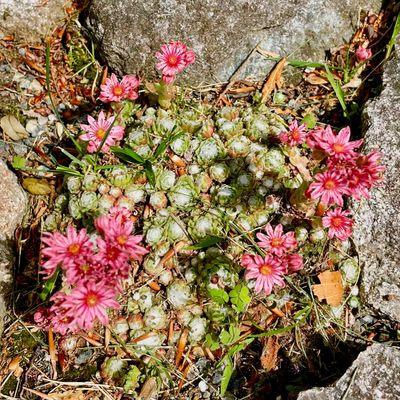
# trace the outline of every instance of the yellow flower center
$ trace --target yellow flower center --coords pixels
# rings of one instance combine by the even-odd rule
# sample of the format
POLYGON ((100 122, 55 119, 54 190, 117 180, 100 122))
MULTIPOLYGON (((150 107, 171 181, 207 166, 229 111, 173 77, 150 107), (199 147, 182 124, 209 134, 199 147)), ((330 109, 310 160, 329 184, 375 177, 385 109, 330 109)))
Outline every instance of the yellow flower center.
POLYGON ((123 93, 123 91, 122 87, 118 86, 116 86, 113 90, 114 95, 119 96, 123 93))
POLYGON ((128 237, 125 235, 121 235, 116 238, 116 239, 119 244, 122 245, 126 244, 128 240, 128 237))
POLYGON ((103 139, 106 132, 103 128, 99 128, 96 132, 96 137, 101 140, 102 139, 103 139))
POLYGON ((336 143, 337 144, 335 144, 332 146, 334 151, 337 153, 340 153, 344 151, 344 145, 336 143))
POLYGON ((86 264, 84 264, 80 266, 81 271, 84 273, 88 273, 90 269, 90 265, 86 264))
POLYGON ((174 55, 170 55, 168 58, 168 64, 174 66, 178 63, 176 62, 178 61, 176 56, 174 55))
POLYGON ((260 268, 259 270, 261 274, 267 276, 272 274, 272 267, 268 264, 263 264, 260 268))
POLYGON ((273 238, 271 241, 271 245, 274 246, 278 246, 282 245, 283 241, 283 239, 279 238, 273 238))
POLYGON ((69 245, 68 248, 69 253, 73 255, 77 255, 79 253, 80 249, 80 245, 76 243, 69 245))
POLYGON ((292 133, 292 138, 296 140, 299 139, 300 135, 300 133, 296 130, 295 129, 292 133))
POLYGON ((89 307, 93 307, 97 305, 98 301, 98 296, 96 294, 92 293, 87 296, 86 302, 89 307))
POLYGON ((339 217, 333 217, 331 220, 331 225, 335 227, 340 227, 342 224, 342 218, 338 216, 339 217))
POLYGON ((336 188, 336 182, 334 180, 330 179, 326 180, 326 181, 324 185, 324 188, 328 190, 332 190, 332 189, 336 188))

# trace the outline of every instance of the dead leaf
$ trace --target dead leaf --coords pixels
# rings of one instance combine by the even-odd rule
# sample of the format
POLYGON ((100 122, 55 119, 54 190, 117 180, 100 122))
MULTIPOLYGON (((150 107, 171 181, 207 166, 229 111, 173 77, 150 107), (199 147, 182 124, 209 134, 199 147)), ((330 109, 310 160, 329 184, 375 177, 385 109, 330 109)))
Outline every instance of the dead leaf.
POLYGON ((362 79, 355 77, 346 84, 342 86, 342 89, 349 88, 357 88, 361 85, 362 81, 362 79))
POLYGON ((51 193, 52 189, 50 185, 45 179, 31 178, 26 178, 22 181, 22 185, 25 190, 34 195, 47 195, 51 193))
POLYGON ((264 345, 260 359, 262 367, 268 372, 272 370, 276 367, 277 357, 280 346, 278 342, 278 338, 275 336, 274 336, 267 338, 267 339, 264 345))
POLYGON ((157 383, 156 378, 152 377, 147 380, 144 384, 140 393, 137 399, 138 400, 149 400, 154 399, 157 393, 157 383))
POLYGON ((61 393, 52 393, 48 395, 51 399, 58 400, 85 400, 85 398, 84 393, 80 390, 71 390, 61 393))
POLYGON ((22 357, 18 355, 17 356, 13 358, 10 362, 8 366, 8 370, 13 372, 14 371, 20 366, 20 362, 22 359, 22 357))
POLYGON ((343 293, 344 291, 342 281, 342 277, 340 271, 331 271, 327 270, 319 274, 318 277, 321 283, 313 286, 312 287, 314 293, 320 301, 325 299, 329 305, 336 307, 341 304, 343 293))
POLYGON ((312 181, 313 179, 307 167, 308 161, 309 161, 307 157, 301 156, 301 154, 298 148, 292 147, 289 152, 289 159, 292 165, 296 167, 306 181, 312 181))
POLYGON ((305 81, 313 85, 317 85, 328 84, 328 80, 314 73, 307 74, 304 79, 306 80, 305 81))
POLYGON ((280 81, 283 70, 286 64, 286 58, 282 58, 274 67, 271 71, 268 78, 265 83, 262 89, 262 102, 266 102, 267 99, 274 89, 279 86, 279 81, 280 81))
POLYGON ((5 134, 10 138, 15 141, 17 141, 25 138, 29 136, 28 133, 24 127, 18 120, 15 116, 11 115, 7 115, 7 116, 2 117, 0 121, 0 125, 4 133, 5 134))

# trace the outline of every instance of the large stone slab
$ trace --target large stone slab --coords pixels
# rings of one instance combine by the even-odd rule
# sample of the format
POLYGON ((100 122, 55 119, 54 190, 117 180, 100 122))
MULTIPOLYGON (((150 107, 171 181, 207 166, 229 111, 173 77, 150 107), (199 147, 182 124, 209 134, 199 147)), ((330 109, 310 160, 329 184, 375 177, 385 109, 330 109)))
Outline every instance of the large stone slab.
POLYGON ((383 153, 383 162, 386 168, 384 182, 381 187, 373 191, 371 199, 363 202, 359 207, 357 203, 354 207, 355 218, 354 239, 362 266, 361 285, 361 293, 363 297, 363 305, 370 308, 376 313, 385 315, 396 321, 400 321, 400 276, 399 272, 400 260, 400 181, 399 177, 400 169, 400 35, 397 41, 397 56, 385 66, 383 78, 383 90, 379 97, 368 103, 364 111, 365 135, 365 148, 367 152, 377 148, 383 153))
MULTIPOLYGON (((226 81, 244 61, 258 43, 265 50, 283 55, 295 52, 291 58, 319 61, 324 59, 325 50, 340 44, 350 38, 356 27, 360 9, 379 9, 381 0, 291 0, 278 2, 274 0, 170 0, 166 1, 156 0, 92 0, 85 21, 99 45, 102 55, 112 68, 121 74, 143 72, 147 78, 150 74, 155 74, 155 52, 159 50, 161 44, 173 40, 182 40, 194 49, 198 56, 195 64, 190 67, 185 75, 190 83, 226 81)), ((243 71, 243 75, 252 75, 256 78, 263 78, 271 67, 272 63, 267 61, 261 55, 255 54, 243 71)))
POLYGON ((15 264, 14 247, 14 233, 17 226, 21 224, 27 208, 27 196, 25 192, 18 183, 17 178, 7 167, 4 162, 0 159, 0 336, 3 330, 3 319, 6 313, 10 298, 10 293, 12 285, 13 269, 15 264))
POLYGON ((38 42, 43 38, 50 35, 56 26, 63 23, 66 15, 64 11, 64 7, 70 6, 70 0, 0 0, 0 39, 2 34, 13 34, 18 38, 27 41, 31 43, 38 42))
POLYGON ((361 353, 342 377, 337 382, 333 387, 319 388, 314 388, 300 393, 297 400, 339 400, 343 399, 352 400, 398 400, 400 397, 400 349, 380 344, 374 344, 361 353))

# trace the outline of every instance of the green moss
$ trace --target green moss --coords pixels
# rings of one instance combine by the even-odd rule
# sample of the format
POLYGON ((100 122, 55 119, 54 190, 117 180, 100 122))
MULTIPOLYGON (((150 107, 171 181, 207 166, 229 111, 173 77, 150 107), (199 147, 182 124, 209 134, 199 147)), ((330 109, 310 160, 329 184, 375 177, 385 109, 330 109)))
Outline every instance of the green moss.
POLYGON ((75 368, 72 368, 63 375, 63 380, 68 381, 90 381, 96 373, 98 369, 96 363, 92 363, 94 364, 85 364, 78 368, 74 367, 75 368))
POLYGON ((37 346, 44 342, 44 334, 41 332, 37 332, 34 334, 29 333, 27 330, 22 330, 14 335, 12 338, 12 346, 10 349, 10 356, 12 357, 23 354, 30 358, 37 346))

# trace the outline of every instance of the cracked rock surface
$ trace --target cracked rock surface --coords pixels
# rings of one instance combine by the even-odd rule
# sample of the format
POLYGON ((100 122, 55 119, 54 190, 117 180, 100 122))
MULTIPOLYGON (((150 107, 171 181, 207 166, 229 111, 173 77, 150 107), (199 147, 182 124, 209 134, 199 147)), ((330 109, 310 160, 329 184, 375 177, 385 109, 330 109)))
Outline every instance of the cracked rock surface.
POLYGON ((333 387, 319 388, 314 388, 300 393, 297 400, 340 400, 345 398, 349 400, 396 400, 400 398, 400 349, 381 344, 374 344, 361 353, 346 372, 333 387))
POLYGON ((362 304, 368 310, 396 321, 400 322, 400 277, 398 270, 400 263, 400 243, 399 239, 400 225, 400 182, 399 178, 400 164, 400 59, 400 35, 396 42, 397 54, 385 67, 383 78, 383 89, 379 97, 368 103, 363 116, 366 127, 365 134, 365 149, 368 153, 377 147, 382 154, 383 162, 385 166, 384 181, 381 186, 372 192, 371 199, 354 208, 355 219, 354 238, 362 267, 361 284, 362 304))
MULTIPOLYGON (((110 66, 119 73, 143 73, 148 77, 155 74, 155 52, 159 50, 160 45, 171 40, 181 40, 193 48, 197 55, 197 61, 184 73, 185 77, 191 84, 203 82, 208 83, 228 80, 258 44, 263 50, 284 55, 296 51, 296 59, 319 61, 324 59, 325 50, 340 44, 351 36, 357 23, 359 10, 379 10, 381 2, 376 0, 336 0, 327 2, 322 0, 291 0, 278 3, 272 0, 206 0, 202 1, 190 0, 150 0, 145 2, 138 0, 93 0, 88 10, 85 20, 99 46, 101 53, 110 66)), ((247 62, 242 75, 263 79, 273 64, 257 53, 247 62)))
POLYGON ((14 233, 17 226, 21 223, 26 211, 27 205, 27 196, 25 192, 20 186, 15 175, 9 170, 4 162, 0 159, 0 336, 3 329, 3 319, 6 313, 12 283, 13 269, 15 261, 14 250, 14 233))

